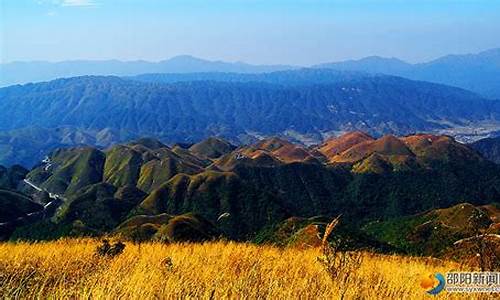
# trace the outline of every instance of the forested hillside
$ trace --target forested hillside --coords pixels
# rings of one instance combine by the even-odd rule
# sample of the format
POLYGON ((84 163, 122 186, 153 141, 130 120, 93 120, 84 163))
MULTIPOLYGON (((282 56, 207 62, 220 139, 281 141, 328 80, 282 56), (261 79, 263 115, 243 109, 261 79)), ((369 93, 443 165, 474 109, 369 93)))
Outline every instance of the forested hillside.
POLYGON ((1 162, 5 164, 22 163, 31 167, 30 155, 39 159, 56 147, 84 144, 104 147, 140 136, 153 136, 167 143, 178 142, 197 142, 209 136, 221 136, 235 143, 250 142, 264 136, 280 135, 309 144, 321 142, 324 137, 352 130, 361 130, 377 135, 389 133, 402 134, 425 131, 437 131, 448 128, 473 126, 478 123, 494 124, 500 120, 500 104, 460 89, 428 83, 407 80, 402 78, 316 70, 298 70, 259 75, 187 75, 168 79, 169 83, 143 82, 115 77, 78 77, 0 89, 0 146, 5 149, 1 162), (41 139, 40 131, 45 131, 48 139, 41 139), (27 146, 25 150, 18 147, 21 142, 27 146), (22 153, 17 160, 14 153, 18 151, 22 153))

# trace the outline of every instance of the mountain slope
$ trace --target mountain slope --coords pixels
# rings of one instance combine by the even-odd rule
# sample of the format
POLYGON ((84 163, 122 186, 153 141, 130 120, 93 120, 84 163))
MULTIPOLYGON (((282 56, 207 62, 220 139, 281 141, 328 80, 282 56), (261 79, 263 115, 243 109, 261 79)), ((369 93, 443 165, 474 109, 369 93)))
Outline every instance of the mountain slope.
POLYGON ((470 144, 471 147, 475 149, 485 157, 490 160, 498 164, 500 164, 500 137, 495 137, 497 138, 485 138, 470 144))
POLYGON ((188 150, 199 157, 211 159, 215 159, 234 150, 236 147, 232 145, 228 142, 218 138, 211 137, 207 139, 193 145, 188 150))
POLYGON ((296 86, 326 84, 356 80, 368 77, 376 77, 376 75, 371 75, 365 72, 340 71, 338 70, 309 68, 302 68, 294 70, 286 70, 263 73, 239 73, 217 72, 191 73, 163 73, 141 74, 136 76, 126 77, 126 79, 143 82, 164 83, 177 83, 182 82, 205 81, 252 83, 261 82, 286 86, 296 86))
POLYGON ((330 159, 357 144, 361 143, 365 141, 370 141, 375 139, 368 134, 361 132, 352 132, 338 137, 334 137, 327 140, 321 145, 318 147, 318 151, 324 154, 328 158, 330 159))
MULTIPOLYGON (((0 132, 31 126, 54 128, 66 126, 85 132, 127 132, 129 136, 153 136, 164 141, 198 141, 212 135, 225 137, 232 141, 245 141, 252 138, 279 134, 319 141, 324 135, 357 129, 376 134, 390 133, 405 134, 417 131, 435 131, 455 126, 473 126, 478 122, 498 123, 500 116, 500 103, 483 99, 474 94, 456 88, 386 76, 365 76, 332 83, 291 86, 273 84, 245 82, 183 82, 172 84, 144 83, 112 77, 81 77, 0 89, 0 132)), ((294 71, 301 75, 305 71, 294 71)), ((83 140, 93 142, 92 138, 83 140)))
POLYGON ((16 190, 24 178, 27 173, 27 170, 19 166, 14 166, 10 168, 6 168, 0 165, 0 241, 6 239, 10 236, 17 226, 22 225, 30 219, 37 219, 36 213, 43 211, 44 207, 25 194, 21 193, 16 190))
POLYGON ((0 165, 0 188, 2 189, 6 189, 15 190, 20 182, 23 180, 28 172, 28 170, 18 165, 15 165, 9 168, 0 165))
POLYGON ((318 151, 329 154, 328 159, 331 164, 350 165, 353 167, 353 171, 360 173, 386 173, 392 170, 410 170, 419 167, 431 167, 436 163, 451 162, 455 164, 465 166, 469 164, 481 163, 485 160, 472 149, 460 143, 456 142, 453 138, 446 136, 440 136, 428 134, 418 134, 401 137, 397 137, 390 135, 386 135, 378 139, 375 139, 365 133, 357 132, 353 132, 334 138, 328 140, 323 144, 317 146, 318 151))
POLYGON ((80 147, 82 148, 61 149, 54 152, 45 163, 30 172, 27 176, 28 179, 38 184, 43 188, 52 193, 59 194, 71 194, 86 186, 100 182, 103 176, 103 166, 105 161, 105 157, 103 153, 96 149, 88 147, 80 147))
POLYGON ((97 130, 84 130, 73 127, 67 126, 47 128, 36 126, 29 126, 0 132, 0 163, 7 166, 18 164, 22 165, 28 168, 32 167, 55 149, 69 147, 91 145, 101 147, 107 147, 120 142, 124 142, 136 138, 133 134, 118 130, 112 130, 108 128, 97 130))
MULTIPOLYGON (((39 204, 33 202, 31 198, 23 194, 10 190, 0 189, 0 223, 15 221, 17 218, 26 216, 29 213, 37 212, 42 210, 44 208, 39 204)), ((0 238, 3 237, 1 233, 2 229, 0 225, 0 238)))
MULTIPOLYGON (((331 157, 329 161, 313 147, 308 148, 277 138, 269 138, 250 145, 240 147, 217 158, 206 160, 187 149, 176 146, 177 151, 153 139, 142 139, 122 145, 116 145, 104 151, 88 147, 57 150, 27 175, 29 180, 53 193, 64 194, 62 207, 57 212, 54 225, 47 227, 54 232, 69 232, 61 229, 68 228, 79 234, 93 234, 114 232, 118 225, 135 216, 157 216, 163 214, 175 216, 191 213, 197 214, 214 224, 223 235, 237 239, 251 239, 267 228, 292 217, 309 218, 320 215, 331 217, 342 213, 347 224, 356 227, 374 219, 385 219, 413 214, 434 208, 446 207, 467 201, 474 205, 482 205, 500 200, 500 166, 484 159, 473 150, 445 136, 416 135, 397 137, 389 135, 376 139, 358 131, 336 139, 351 143, 345 150, 331 157), (354 144, 348 137, 364 137, 354 144)), ((153 237, 165 224, 140 225, 134 227, 127 226, 126 232, 153 237)), ((32 228, 28 226, 21 231, 27 239, 32 228)), ((212 145, 213 138, 199 145, 212 145)))
POLYGON ((364 229, 373 236, 377 237, 380 241, 388 243, 412 253, 422 253, 426 255, 438 255, 443 256, 450 252, 457 252, 456 248, 460 248, 461 242, 475 236, 482 234, 497 234, 500 232, 499 219, 500 211, 497 205, 491 205, 475 206, 469 203, 461 203, 456 205, 440 209, 435 209, 422 213, 402 218, 394 219, 382 222, 373 222, 366 225, 364 229))

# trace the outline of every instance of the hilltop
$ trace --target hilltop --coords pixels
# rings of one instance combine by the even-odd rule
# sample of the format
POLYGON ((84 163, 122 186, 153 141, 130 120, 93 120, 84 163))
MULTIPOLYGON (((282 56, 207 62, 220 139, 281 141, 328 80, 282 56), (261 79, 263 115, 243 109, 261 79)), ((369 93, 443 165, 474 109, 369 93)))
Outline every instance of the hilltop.
MULTIPOLYGON (((115 235, 127 239, 142 241, 153 240, 171 241, 182 240, 209 240, 219 235, 233 239, 277 243, 283 245, 296 238, 309 240, 315 230, 322 230, 325 221, 339 214, 343 215, 342 235, 356 247, 370 247, 382 250, 409 251, 404 247, 395 247, 394 243, 363 229, 366 224, 375 221, 385 221, 468 202, 472 205, 487 205, 500 201, 500 167, 484 158, 474 150, 448 136, 421 134, 398 137, 391 135, 376 138, 362 132, 350 132, 317 145, 308 147, 277 137, 268 138, 246 145, 235 146, 220 138, 210 138, 195 144, 168 146, 153 138, 145 138, 103 149, 88 147, 65 148, 55 151, 25 175, 27 180, 44 192, 57 196, 61 201, 56 211, 41 218, 15 226, 11 239, 50 239, 59 236, 90 236, 115 235), (279 228, 291 228, 287 224, 295 224, 292 231, 279 228)), ((17 193, 22 192, 27 202, 44 204, 51 201, 28 185, 19 183, 5 188, 17 193)), ((435 255, 442 255, 442 251, 435 250, 435 255)), ((17 209, 8 204, 5 209, 17 209)))

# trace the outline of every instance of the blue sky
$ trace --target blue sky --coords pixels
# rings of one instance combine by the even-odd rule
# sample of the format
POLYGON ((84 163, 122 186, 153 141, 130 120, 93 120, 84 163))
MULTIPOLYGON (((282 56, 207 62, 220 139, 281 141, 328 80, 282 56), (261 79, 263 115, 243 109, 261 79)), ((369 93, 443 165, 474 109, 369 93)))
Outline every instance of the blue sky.
POLYGON ((500 46, 500 0, 251 0, 0 0, 0 58, 2 62, 38 60, 56 61, 78 59, 162 60, 176 55, 187 54, 214 60, 241 61, 258 64, 287 64, 308 65, 316 63, 360 58, 371 55, 396 57, 412 62, 426 61, 450 53, 472 53, 500 46))

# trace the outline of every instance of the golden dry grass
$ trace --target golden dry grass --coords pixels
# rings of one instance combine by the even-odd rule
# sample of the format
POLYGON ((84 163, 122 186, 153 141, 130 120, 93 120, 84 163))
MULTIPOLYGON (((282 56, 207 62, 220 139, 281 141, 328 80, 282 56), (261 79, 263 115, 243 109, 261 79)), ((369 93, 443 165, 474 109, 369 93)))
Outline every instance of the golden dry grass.
MULTIPOLYGON (((363 263, 346 285, 332 281, 316 258, 321 255, 319 249, 298 250, 229 242, 214 242, 202 244, 166 244, 152 243, 137 245, 127 244, 124 253, 114 258, 104 258, 94 255, 100 241, 86 240, 65 240, 32 244, 28 243, 0 243, 0 298, 25 298, 132 299, 177 299, 181 298, 214 299, 234 298, 243 299, 339 299, 339 290, 346 289, 345 299, 429 299, 420 285, 421 278, 429 273, 450 271, 457 268, 457 264, 431 259, 381 255, 365 253, 363 263)), ((451 295, 444 292, 434 299, 460 299, 465 295, 451 295)))

